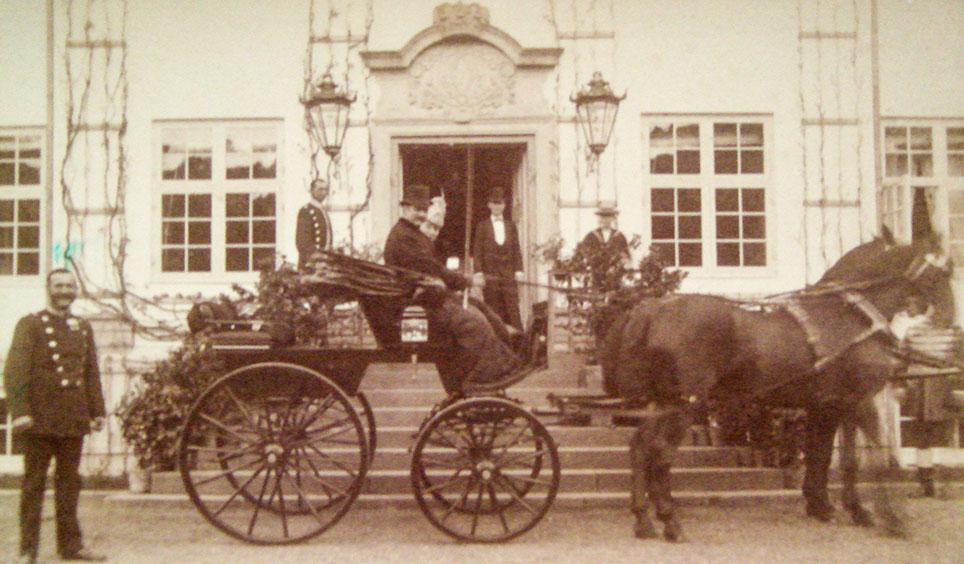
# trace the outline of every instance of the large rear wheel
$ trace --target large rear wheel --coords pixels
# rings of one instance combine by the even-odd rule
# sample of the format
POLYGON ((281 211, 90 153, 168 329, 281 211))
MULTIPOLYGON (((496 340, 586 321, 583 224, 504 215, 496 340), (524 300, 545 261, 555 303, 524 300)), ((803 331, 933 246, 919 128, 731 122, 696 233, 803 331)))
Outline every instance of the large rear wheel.
POLYGON ((200 396, 190 412, 183 427, 179 456, 180 470, 186 491, 203 516, 219 529, 236 538, 255 544, 290 544, 317 536, 338 522, 359 495, 369 461, 369 437, 351 401, 331 380, 307 368, 283 363, 264 363, 243 367, 221 378, 200 396))
POLYGON ((476 542, 503 542, 519 536, 534 527, 546 514, 558 491, 560 467, 556 446, 545 427, 530 413, 511 401, 500 398, 474 398, 456 403, 442 410, 425 425, 414 446, 411 475, 415 496, 422 511, 433 525, 457 540, 476 542))

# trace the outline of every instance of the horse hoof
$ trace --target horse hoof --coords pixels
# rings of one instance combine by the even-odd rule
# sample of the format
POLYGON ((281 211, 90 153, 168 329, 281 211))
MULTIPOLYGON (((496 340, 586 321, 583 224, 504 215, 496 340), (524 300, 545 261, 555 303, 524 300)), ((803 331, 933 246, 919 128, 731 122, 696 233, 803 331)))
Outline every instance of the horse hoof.
POLYGON ((667 521, 665 524, 663 535, 666 541, 676 543, 685 542, 685 540, 681 526, 675 518, 667 521))
POLYGON ((835 510, 833 506, 828 504, 824 505, 817 505, 815 506, 807 505, 806 514, 808 517, 812 517, 822 522, 832 522, 835 510))
POLYGON ((638 519, 634 526, 634 534, 637 539, 650 539, 657 538, 658 534, 651 521, 647 517, 646 519, 638 519))

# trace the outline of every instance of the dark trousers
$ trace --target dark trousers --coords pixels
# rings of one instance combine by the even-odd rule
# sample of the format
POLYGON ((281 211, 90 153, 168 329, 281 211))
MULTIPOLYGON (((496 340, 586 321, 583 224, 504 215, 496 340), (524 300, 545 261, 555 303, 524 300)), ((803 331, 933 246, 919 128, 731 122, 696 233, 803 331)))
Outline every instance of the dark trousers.
POLYGON ((78 471, 84 437, 64 437, 28 434, 25 438, 24 453, 25 470, 22 485, 20 509, 21 554, 38 555, 42 507, 48 467, 52 458, 56 458, 55 481, 55 501, 58 554, 71 555, 83 547, 77 512, 81 481, 78 471))
POLYGON ((483 289, 484 302, 499 316, 506 325, 510 325, 521 331, 522 325, 519 304, 518 290, 516 284, 511 278, 514 273, 510 272, 506 278, 498 274, 486 274, 486 285, 483 289))

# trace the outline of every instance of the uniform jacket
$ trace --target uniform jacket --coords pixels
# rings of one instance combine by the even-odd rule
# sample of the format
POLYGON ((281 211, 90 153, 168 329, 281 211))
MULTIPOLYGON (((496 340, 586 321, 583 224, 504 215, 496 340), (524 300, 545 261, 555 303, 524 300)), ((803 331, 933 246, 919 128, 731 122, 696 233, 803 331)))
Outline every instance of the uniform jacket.
POLYGON ((505 239, 502 245, 497 245, 491 218, 478 223, 475 232, 475 238, 473 246, 473 254, 475 261, 475 270, 497 277, 502 282, 512 282, 514 272, 523 270, 523 264, 517 228, 513 222, 505 219, 505 239))
POLYGON ((34 420, 32 433, 62 436, 81 436, 90 431, 90 419, 106 415, 93 333, 89 322, 72 315, 58 316, 45 310, 23 317, 17 324, 5 367, 4 378, 9 407, 13 418, 29 414, 34 420))
POLYGON ((601 228, 597 228, 587 234, 577 247, 577 252, 584 257, 592 273, 592 282, 595 287, 606 287, 606 272, 616 264, 622 265, 623 260, 630 258, 629 246, 625 236, 618 230, 613 229, 608 241, 605 241, 601 228))
POLYGON ((299 256, 299 268, 304 268, 306 262, 315 251, 327 250, 332 242, 332 230, 330 221, 325 211, 310 203, 302 207, 298 212, 296 231, 296 245, 299 256))

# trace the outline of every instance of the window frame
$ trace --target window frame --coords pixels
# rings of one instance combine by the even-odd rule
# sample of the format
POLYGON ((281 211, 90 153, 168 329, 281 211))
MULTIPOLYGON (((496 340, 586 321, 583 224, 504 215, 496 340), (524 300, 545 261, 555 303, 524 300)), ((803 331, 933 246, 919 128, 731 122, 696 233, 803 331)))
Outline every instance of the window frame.
POLYGON ((226 269, 227 242, 227 194, 274 195, 274 246, 276 255, 282 251, 283 190, 284 186, 284 120, 280 118, 241 119, 155 120, 153 124, 153 150, 151 222, 151 282, 164 283, 222 283, 233 282, 248 283, 257 282, 259 271, 231 271, 226 269), (162 204, 164 195, 190 195, 211 194, 210 270, 199 272, 162 270, 163 229, 162 204), (229 130, 248 129, 268 126, 275 131, 275 178, 228 178, 226 169, 227 139, 229 130), (185 170, 185 179, 163 179, 163 145, 166 132, 181 129, 200 129, 209 132, 211 140, 211 179, 191 179, 185 170))
POLYGON ((903 223, 891 231, 899 241, 909 242, 911 237, 914 190, 921 187, 933 193, 932 226, 941 237, 942 246, 954 257, 953 244, 960 245, 962 255, 953 261, 955 266, 953 276, 957 280, 964 280, 964 235, 964 208, 959 212, 952 212, 950 199, 953 192, 958 192, 964 199, 964 176, 950 176, 949 155, 962 153, 948 149, 948 129, 964 128, 964 118, 883 117, 880 124, 881 142, 878 153, 882 164, 882 183, 877 192, 877 226, 888 225, 886 216, 894 213, 890 208, 893 199, 900 207, 899 216, 903 223), (887 127, 919 128, 923 127, 931 129, 932 174, 928 176, 913 176, 909 167, 906 174, 899 176, 888 176, 886 166, 887 148, 885 138, 887 127), (960 220, 961 237, 952 238, 951 224, 954 219, 960 220))
POLYGON ((640 115, 642 123, 643 215, 644 242, 652 243, 652 190, 658 188, 699 188, 701 195, 702 266, 676 266, 672 267, 688 272, 688 276, 694 279, 723 278, 764 278, 775 276, 777 259, 775 226, 777 222, 774 189, 772 181, 775 164, 773 115, 768 113, 645 113, 640 115), (716 221, 717 223, 716 190, 763 188, 764 194, 765 240, 765 266, 718 266, 716 221), (714 123, 759 123, 763 129, 763 173, 716 173, 715 160, 714 123), (674 137, 677 127, 696 123, 699 127, 700 173, 664 174, 651 172, 650 128, 665 125, 674 124, 674 137))
MULTIPOLYGON (((0 200, 13 200, 15 208, 19 200, 38 200, 38 260, 38 270, 36 274, 20 274, 0 275, 0 288, 32 287, 44 282, 44 277, 48 267, 49 248, 48 186, 47 170, 49 155, 47 144, 46 129, 42 126, 0 126, 0 136, 12 136, 16 137, 35 136, 39 138, 40 156, 38 160, 39 176, 37 184, 27 184, 0 185, 0 200)), ((16 261, 16 246, 14 249, 14 261, 16 261)), ((14 221, 13 226, 19 226, 18 222, 14 221)))

